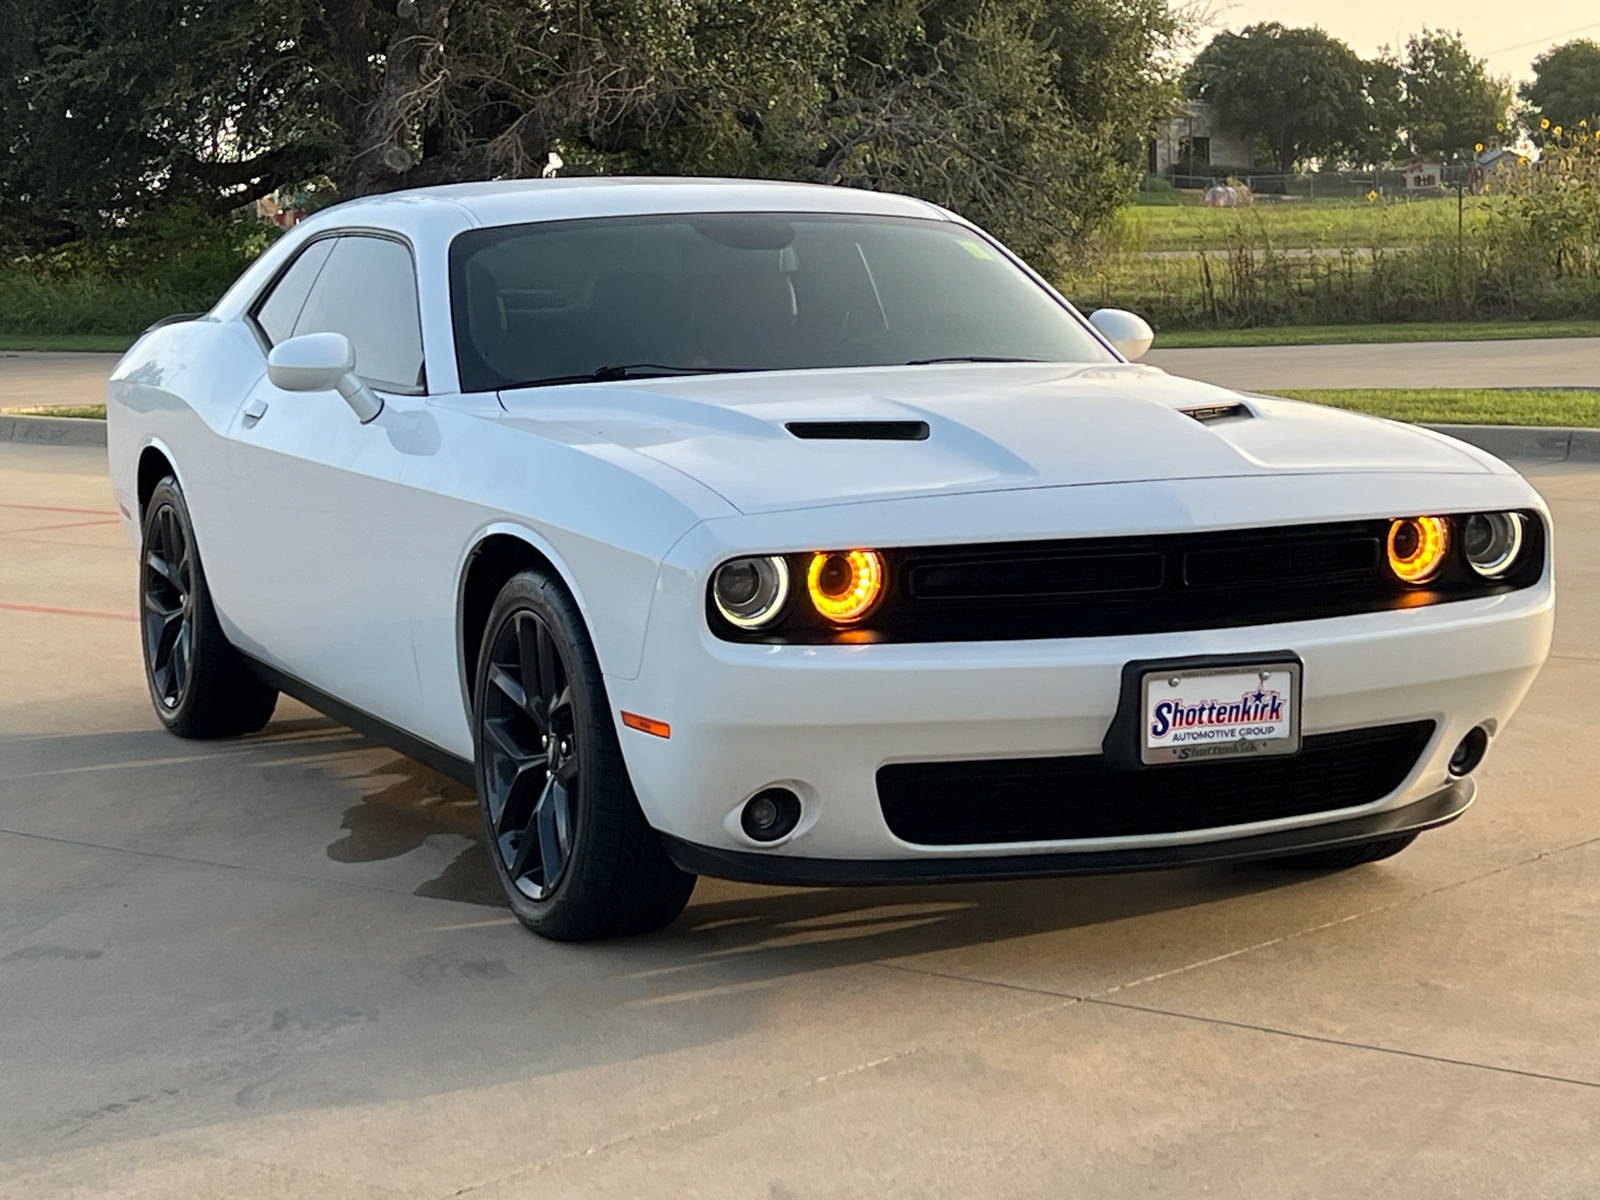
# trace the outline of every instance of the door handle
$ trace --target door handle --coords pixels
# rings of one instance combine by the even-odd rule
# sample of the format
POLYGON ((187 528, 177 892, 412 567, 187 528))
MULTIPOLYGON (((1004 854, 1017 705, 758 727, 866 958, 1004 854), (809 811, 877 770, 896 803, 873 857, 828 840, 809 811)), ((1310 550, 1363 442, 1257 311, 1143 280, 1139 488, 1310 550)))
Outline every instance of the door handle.
POLYGON ((268 411, 268 404, 262 399, 258 397, 251 400, 244 409, 242 415, 242 422, 245 429, 253 428, 268 411))

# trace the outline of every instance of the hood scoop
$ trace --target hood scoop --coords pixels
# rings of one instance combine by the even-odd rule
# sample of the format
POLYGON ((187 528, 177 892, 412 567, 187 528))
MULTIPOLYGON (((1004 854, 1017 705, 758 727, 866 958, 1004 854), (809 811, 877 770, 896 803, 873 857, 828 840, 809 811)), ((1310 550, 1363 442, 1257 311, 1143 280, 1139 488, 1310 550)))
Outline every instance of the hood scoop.
POLYGON ((920 441, 929 438, 930 430, 928 422, 912 420, 814 420, 786 422, 785 428, 795 437, 807 440, 920 441))
POLYGON ((1228 419, 1254 417, 1253 412, 1243 403, 1234 402, 1181 408, 1177 410, 1203 424, 1228 419))

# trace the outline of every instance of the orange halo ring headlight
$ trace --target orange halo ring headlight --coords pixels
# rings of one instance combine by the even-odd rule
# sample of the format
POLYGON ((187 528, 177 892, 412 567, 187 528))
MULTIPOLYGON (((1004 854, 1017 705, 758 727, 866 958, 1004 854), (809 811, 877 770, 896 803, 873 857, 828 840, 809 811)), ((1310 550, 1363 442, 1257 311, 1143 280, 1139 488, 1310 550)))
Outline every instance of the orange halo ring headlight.
POLYGON ((1391 522, 1387 538, 1388 561, 1392 571, 1402 581, 1409 584, 1420 584, 1433 577, 1445 562, 1449 544, 1449 527, 1446 518, 1434 516, 1420 516, 1396 519, 1391 522))
POLYGON ((857 549, 848 551, 819 552, 813 553, 807 572, 807 588, 812 603, 818 613, 833 623, 843 625, 854 623, 867 615, 880 599, 884 585, 883 557, 876 551, 857 549))

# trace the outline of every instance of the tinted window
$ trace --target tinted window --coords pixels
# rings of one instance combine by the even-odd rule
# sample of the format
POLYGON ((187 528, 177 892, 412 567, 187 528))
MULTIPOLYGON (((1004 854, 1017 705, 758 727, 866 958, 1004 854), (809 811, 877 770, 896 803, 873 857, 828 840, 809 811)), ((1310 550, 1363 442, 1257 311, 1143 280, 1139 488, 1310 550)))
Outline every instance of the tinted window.
POLYGON ((332 240, 324 239, 313 243, 301 253, 273 287, 269 294, 256 310, 256 319, 270 343, 274 345, 290 336, 310 290, 333 248, 332 240))
POLYGON ((451 250, 451 285, 456 345, 464 390, 480 390, 558 380, 641 363, 682 370, 773 369, 886 365, 956 357, 1007 358, 1060 362, 1112 362, 1112 357, 1069 311, 991 245, 959 225, 939 220, 788 214, 716 214, 565 221, 471 231, 456 238, 451 250))
POLYGON ((423 383, 423 359, 414 268, 409 249, 399 242, 377 237, 348 235, 337 238, 332 251, 311 288, 294 326, 295 335, 317 332, 338 332, 347 335, 354 348, 357 374, 371 384, 397 391, 416 391, 423 383))

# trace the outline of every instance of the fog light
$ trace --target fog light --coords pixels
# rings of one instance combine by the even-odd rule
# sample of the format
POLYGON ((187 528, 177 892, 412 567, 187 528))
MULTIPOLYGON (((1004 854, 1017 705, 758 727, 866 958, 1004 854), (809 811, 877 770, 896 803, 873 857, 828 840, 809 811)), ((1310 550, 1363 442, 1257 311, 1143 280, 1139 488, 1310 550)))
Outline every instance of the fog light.
POLYGON ((764 789, 747 801, 741 814, 741 826, 748 836, 757 842, 774 842, 788 835, 798 824, 802 812, 799 797, 787 788, 773 787, 764 789))
POLYGON ((859 549, 846 552, 818 552, 813 555, 807 574, 808 592, 818 613, 837 624, 848 624, 859 620, 871 610, 881 596, 884 574, 881 556, 876 551, 859 549))
POLYGON ((1489 740, 1488 732, 1482 725, 1471 730, 1461 741, 1452 754, 1448 764, 1450 774, 1457 777, 1464 777, 1476 769, 1485 755, 1489 740))
POLYGON ((1420 584, 1435 575, 1444 563, 1448 546, 1448 524, 1442 517, 1420 516, 1397 519, 1391 522, 1387 540, 1388 560, 1395 575, 1405 583, 1420 584))

